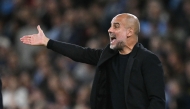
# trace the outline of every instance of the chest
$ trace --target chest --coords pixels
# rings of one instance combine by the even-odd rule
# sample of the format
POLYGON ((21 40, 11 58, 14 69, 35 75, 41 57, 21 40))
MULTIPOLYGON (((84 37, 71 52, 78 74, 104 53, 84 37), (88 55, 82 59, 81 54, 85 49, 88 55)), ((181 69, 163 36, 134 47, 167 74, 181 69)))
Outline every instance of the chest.
POLYGON ((143 74, 141 68, 142 70, 142 61, 137 58, 134 59, 132 63, 128 60, 130 59, 128 58, 122 60, 118 58, 113 58, 108 61, 107 60, 106 69, 107 76, 109 79, 110 83, 112 83, 124 86, 125 84, 126 79, 128 79, 129 83, 133 85, 138 87, 139 83, 142 84, 144 83, 143 78, 143 74), (127 67, 130 66, 131 66, 131 68, 127 67))

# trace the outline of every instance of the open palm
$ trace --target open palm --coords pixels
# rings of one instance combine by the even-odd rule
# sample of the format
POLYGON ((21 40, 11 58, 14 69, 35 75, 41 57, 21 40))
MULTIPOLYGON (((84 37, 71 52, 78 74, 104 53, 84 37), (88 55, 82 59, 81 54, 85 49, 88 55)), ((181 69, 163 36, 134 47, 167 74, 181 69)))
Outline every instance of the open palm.
POLYGON ((40 45, 47 46, 47 43, 49 40, 45 35, 39 25, 37 26, 38 32, 38 34, 28 35, 24 36, 21 38, 20 39, 24 44, 35 45, 40 45))

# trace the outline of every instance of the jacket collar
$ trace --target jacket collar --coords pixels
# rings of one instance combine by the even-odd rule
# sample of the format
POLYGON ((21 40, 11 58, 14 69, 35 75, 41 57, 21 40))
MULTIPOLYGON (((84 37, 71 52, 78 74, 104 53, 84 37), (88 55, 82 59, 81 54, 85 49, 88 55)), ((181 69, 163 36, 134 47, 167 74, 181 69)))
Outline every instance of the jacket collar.
MULTIPOLYGON (((98 63, 97 66, 98 67, 104 63, 106 61, 118 53, 120 52, 110 49, 110 45, 111 44, 107 45, 105 49, 103 51, 101 55, 98 63)), ((129 57, 135 57, 139 47, 142 47, 142 44, 138 43, 136 43, 130 55, 132 55, 129 57)))

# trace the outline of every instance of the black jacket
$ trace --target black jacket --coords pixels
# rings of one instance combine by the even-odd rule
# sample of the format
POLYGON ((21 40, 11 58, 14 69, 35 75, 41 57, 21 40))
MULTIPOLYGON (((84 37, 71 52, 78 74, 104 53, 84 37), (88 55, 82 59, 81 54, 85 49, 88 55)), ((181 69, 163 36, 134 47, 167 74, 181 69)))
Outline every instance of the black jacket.
POLYGON ((2 92, 2 81, 0 79, 0 109, 3 109, 3 100, 1 90, 2 92))
MULTIPOLYGON (((138 43, 134 46, 134 47, 130 55, 126 68, 127 69, 125 75, 124 79, 125 101, 127 109, 165 109, 165 95, 164 88, 163 71, 161 63, 156 55, 151 52, 142 46, 142 44, 138 43)), ((107 75, 109 75, 109 72, 105 72, 107 71, 105 65, 107 61, 108 60, 112 57, 118 53, 118 51, 113 51, 115 50, 110 49, 109 45, 104 49, 99 49, 99 50, 81 47, 79 46, 67 43, 50 40, 48 43, 47 48, 51 49, 54 51, 64 55, 70 58, 75 61, 80 62, 81 62, 97 66, 96 73, 95 75, 91 93, 91 108, 94 109, 109 109, 108 107, 109 105, 107 101, 109 100, 108 95, 108 87, 107 83, 108 83, 107 75)))

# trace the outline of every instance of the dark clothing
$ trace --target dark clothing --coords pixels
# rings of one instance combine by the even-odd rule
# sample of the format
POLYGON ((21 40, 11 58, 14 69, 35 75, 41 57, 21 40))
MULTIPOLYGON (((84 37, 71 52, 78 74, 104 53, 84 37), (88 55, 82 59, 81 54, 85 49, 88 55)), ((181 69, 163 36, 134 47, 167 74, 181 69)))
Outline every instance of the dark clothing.
POLYGON ((112 109, 126 109, 124 93, 124 76, 126 68, 127 63, 129 56, 129 54, 125 55, 120 55, 119 53, 116 55, 108 61, 108 63, 106 67, 107 67, 108 72, 110 72, 108 76, 109 80, 109 84, 107 85, 109 85, 110 97, 111 101, 110 102, 112 103, 108 103, 112 106, 112 109), (110 67, 111 66, 113 67, 110 67))
POLYGON ((3 109, 3 100, 1 91, 2 89, 2 81, 0 79, 0 109, 3 109))
MULTIPOLYGON (((151 52, 145 48, 139 43, 137 43, 130 54, 126 65, 126 69, 124 75, 124 90, 125 104, 128 109, 165 109, 165 95, 164 90, 163 71, 161 63, 156 55, 151 52)), ((81 62, 97 66, 91 93, 91 101, 90 99, 92 109, 110 109, 108 104, 110 100, 109 79, 110 72, 108 72, 107 66, 109 61, 116 55, 118 54, 118 51, 113 51, 115 50, 110 49, 109 44, 105 49, 101 49, 97 50, 96 49, 84 48, 76 45, 50 40, 48 43, 47 48, 51 49, 54 51, 64 55, 74 60, 74 61, 81 62)), ((109 68, 111 67, 113 66, 109 66, 109 68)))

